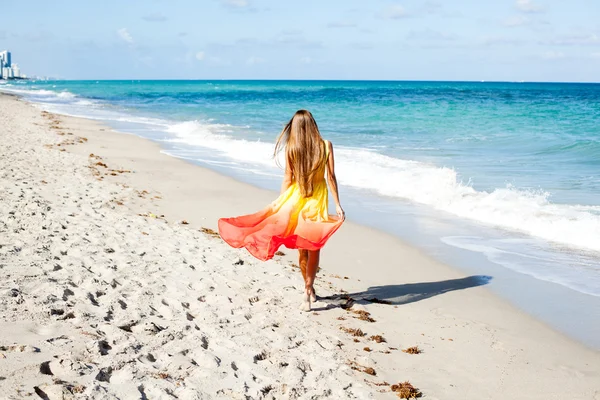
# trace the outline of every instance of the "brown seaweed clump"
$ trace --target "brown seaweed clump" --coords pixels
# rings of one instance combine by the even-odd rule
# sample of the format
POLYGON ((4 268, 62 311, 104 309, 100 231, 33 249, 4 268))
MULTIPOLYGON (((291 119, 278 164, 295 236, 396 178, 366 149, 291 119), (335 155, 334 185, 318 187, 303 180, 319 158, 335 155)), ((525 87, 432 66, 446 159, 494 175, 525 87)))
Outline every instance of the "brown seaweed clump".
POLYGON ((352 336, 359 337, 364 337, 365 335, 365 333, 360 329, 350 328, 340 327, 340 329, 347 333, 351 334, 352 336))
POLYGON ((369 322, 376 322, 376 320, 371 317, 370 318, 370 313, 364 310, 347 310, 355 314, 357 319, 369 322))
POLYGON ((354 370, 362 372, 372 376, 376 376, 376 371, 371 367, 366 367, 357 363, 358 362, 352 361, 348 361, 348 365, 354 370))
POLYGON ((391 386, 391 390, 397 394, 399 398, 404 399, 409 399, 418 398, 422 396, 422 392, 420 391, 407 381, 392 385, 391 386))
POLYGON ((422 350, 417 346, 413 346, 402 350, 402 352, 409 354, 418 354, 422 353, 422 350))
POLYGON ((386 342, 386 339, 380 335, 374 335, 370 337, 370 340, 375 341, 377 343, 381 343, 386 342))

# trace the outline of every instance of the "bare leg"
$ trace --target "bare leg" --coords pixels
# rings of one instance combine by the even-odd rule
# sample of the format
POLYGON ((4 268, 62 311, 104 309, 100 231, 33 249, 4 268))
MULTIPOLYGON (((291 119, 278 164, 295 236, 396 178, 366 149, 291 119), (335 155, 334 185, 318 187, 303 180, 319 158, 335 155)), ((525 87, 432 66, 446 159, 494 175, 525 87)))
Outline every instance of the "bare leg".
MULTIPOLYGON (((300 249, 299 252, 299 264, 305 285, 306 289, 307 275, 307 266, 309 258, 309 251, 300 249)), ((311 311, 310 294, 305 290, 303 297, 303 301, 301 306, 301 310, 306 311, 311 311)))
POLYGON ((316 296, 314 288, 314 283, 319 265, 320 257, 320 250, 315 251, 308 251, 308 260, 306 272, 306 290, 308 291, 312 302, 316 301, 316 296))
POLYGON ((306 276, 306 271, 308 259, 308 251, 306 250, 301 250, 303 249, 299 250, 299 267, 300 267, 304 282, 306 282, 307 277, 306 276))

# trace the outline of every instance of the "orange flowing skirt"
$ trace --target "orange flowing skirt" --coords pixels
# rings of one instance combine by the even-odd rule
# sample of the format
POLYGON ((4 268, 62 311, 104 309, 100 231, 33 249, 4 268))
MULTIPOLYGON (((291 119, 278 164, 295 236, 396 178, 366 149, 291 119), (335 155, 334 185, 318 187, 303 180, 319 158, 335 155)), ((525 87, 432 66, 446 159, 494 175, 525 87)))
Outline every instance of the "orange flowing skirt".
POLYGON ((343 220, 328 214, 328 193, 325 181, 315 184, 312 196, 307 198, 301 196, 298 185, 294 183, 270 205, 257 213, 233 218, 223 218, 218 221, 219 232, 223 240, 235 249, 245 247, 255 258, 264 261, 271 259, 282 245, 290 249, 302 249, 314 251, 321 249, 342 224, 343 220))

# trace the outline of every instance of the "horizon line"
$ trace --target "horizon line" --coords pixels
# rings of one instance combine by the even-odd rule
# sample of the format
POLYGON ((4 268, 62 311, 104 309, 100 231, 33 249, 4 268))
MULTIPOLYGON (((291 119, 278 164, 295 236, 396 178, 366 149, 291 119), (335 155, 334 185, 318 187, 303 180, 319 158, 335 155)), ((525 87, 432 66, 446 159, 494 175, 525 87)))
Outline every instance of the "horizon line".
POLYGON ((39 80, 46 81, 100 81, 104 82, 109 81, 193 81, 209 82, 211 81, 248 82, 259 82, 263 81, 280 82, 434 82, 465 83, 536 83, 541 84, 545 83, 566 84, 600 84, 600 81, 537 81, 515 80, 468 80, 422 79, 281 79, 283 78, 275 79, 239 78, 145 78, 141 79, 129 78, 97 79, 90 78, 82 79, 60 78, 35 78, 27 77, 25 81, 39 80))

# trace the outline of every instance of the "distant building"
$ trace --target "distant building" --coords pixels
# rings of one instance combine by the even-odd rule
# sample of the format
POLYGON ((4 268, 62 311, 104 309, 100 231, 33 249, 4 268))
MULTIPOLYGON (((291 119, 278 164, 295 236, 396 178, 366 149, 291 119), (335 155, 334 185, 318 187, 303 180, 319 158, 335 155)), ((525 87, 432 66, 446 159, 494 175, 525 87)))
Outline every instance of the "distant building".
POLYGON ((0 57, 3 61, 2 65, 0 65, 2 67, 8 67, 10 68, 12 64, 11 63, 11 54, 10 52, 5 50, 5 51, 0 52, 0 57))
POLYGON ((5 79, 5 80, 24 77, 24 75, 22 76, 20 69, 17 64, 12 65, 11 54, 9 51, 5 50, 0 53, 0 79, 5 79))
POLYGON ((4 67, 2 69, 2 78, 5 79, 9 79, 13 78, 13 75, 12 68, 4 67))

